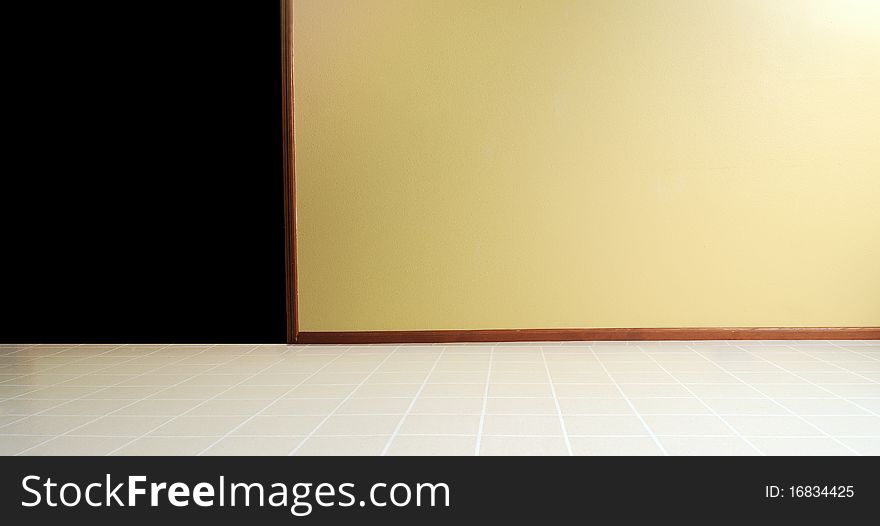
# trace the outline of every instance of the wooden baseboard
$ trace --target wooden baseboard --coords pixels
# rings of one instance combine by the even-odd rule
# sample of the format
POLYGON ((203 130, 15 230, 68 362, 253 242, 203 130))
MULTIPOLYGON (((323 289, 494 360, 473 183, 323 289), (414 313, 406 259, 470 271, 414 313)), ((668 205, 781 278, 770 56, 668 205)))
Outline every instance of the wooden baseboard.
POLYGON ((294 343, 307 344, 348 344, 494 342, 563 341, 608 341, 689 340, 880 340, 880 327, 777 328, 773 327, 755 328, 595 328, 573 329, 507 329, 461 330, 391 331, 299 332, 294 343))

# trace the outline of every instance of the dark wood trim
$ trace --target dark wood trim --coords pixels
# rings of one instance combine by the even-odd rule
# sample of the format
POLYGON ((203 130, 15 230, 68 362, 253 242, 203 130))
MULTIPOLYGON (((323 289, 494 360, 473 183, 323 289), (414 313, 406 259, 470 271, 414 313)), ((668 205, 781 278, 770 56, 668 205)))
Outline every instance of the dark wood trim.
POLYGON ((499 329, 477 330, 396 331, 309 332, 299 332, 298 343, 327 344, 426 343, 564 341, 620 341, 673 340, 813 340, 880 339, 880 327, 778 328, 594 328, 572 329, 499 329))
POLYGON ((285 224, 286 301, 287 331, 287 343, 297 343, 299 333, 298 318, 298 282, 296 262, 296 196, 295 173, 294 99, 294 91, 293 0, 280 0, 281 18, 281 54, 283 125, 283 157, 285 224))

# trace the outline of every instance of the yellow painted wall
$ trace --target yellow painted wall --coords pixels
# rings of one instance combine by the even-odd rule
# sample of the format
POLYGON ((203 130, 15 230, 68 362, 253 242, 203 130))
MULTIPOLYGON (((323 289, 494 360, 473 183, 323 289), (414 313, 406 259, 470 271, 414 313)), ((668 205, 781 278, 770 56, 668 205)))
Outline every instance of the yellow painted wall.
POLYGON ((880 326, 880 1, 871 0, 295 0, 295 56, 300 328, 304 331, 512 328, 729 326, 880 326))

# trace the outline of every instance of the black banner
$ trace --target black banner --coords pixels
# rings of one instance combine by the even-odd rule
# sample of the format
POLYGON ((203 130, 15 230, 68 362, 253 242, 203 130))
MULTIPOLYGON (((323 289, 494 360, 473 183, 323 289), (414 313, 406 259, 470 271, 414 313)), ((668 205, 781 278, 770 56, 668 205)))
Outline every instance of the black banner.
POLYGON ((84 521, 97 525, 123 522, 256 521, 260 524, 312 523, 333 525, 345 520, 373 520, 403 524, 478 519, 526 524, 551 518, 588 521, 609 517, 625 523, 643 517, 693 522, 812 519, 836 521, 876 511, 880 488, 877 458, 783 457, 654 457, 451 458, 311 457, 270 458, 214 457, 16 457, 3 459, 1 494, 3 519, 8 524, 84 521))

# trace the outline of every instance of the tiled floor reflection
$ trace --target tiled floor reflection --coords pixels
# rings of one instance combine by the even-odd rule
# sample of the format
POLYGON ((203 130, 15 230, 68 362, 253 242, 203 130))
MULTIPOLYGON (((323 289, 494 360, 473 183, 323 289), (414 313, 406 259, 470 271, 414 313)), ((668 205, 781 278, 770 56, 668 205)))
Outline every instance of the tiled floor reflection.
POLYGON ((380 345, 344 346, 226 345, 0 345, 0 455, 737 455, 880 455, 880 341, 747 342, 576 342, 533 344, 380 345))

